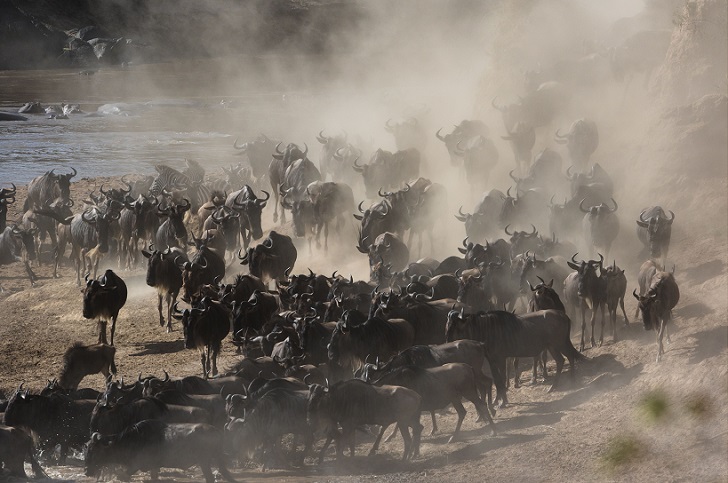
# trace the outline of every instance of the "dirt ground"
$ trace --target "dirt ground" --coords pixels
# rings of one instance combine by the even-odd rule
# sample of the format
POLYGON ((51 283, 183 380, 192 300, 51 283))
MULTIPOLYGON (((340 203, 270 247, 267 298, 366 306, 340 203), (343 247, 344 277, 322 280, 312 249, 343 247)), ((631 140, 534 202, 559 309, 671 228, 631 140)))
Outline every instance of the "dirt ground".
MULTIPOLYGON (((632 323, 625 329, 619 316, 619 342, 606 335, 604 347, 586 349, 587 361, 577 364, 576 381, 571 383, 568 368, 562 389, 549 394, 543 381, 531 386, 529 373, 523 372, 523 388, 510 390, 510 406, 498 411, 496 421, 498 436, 490 437, 469 404, 460 442, 446 443, 457 419, 451 409, 439 417, 440 433, 422 438, 422 457, 410 462, 400 462, 401 438, 383 445, 379 456, 365 457, 373 437, 358 433, 357 458, 336 464, 330 456, 322 466, 308 465, 303 469, 262 471, 251 462, 233 472, 242 481, 463 481, 475 477, 498 481, 725 481, 728 476, 728 407, 724 402, 728 387, 728 331, 726 317, 728 286, 725 239, 719 236, 694 237, 687 227, 673 234, 672 252, 681 293, 664 358, 656 364, 655 333, 645 332, 640 321, 634 319, 635 303, 631 296, 627 298, 627 311, 632 323), (651 418, 645 403, 656 399, 666 403, 666 411, 661 418, 651 418)), ((6 292, 0 295, 0 366, 4 367, 0 387, 8 396, 19 383, 37 390, 60 371, 63 351, 76 340, 91 344, 96 341, 95 324, 81 317, 81 295, 71 266, 64 266, 58 279, 52 279, 51 266, 45 263, 35 271, 41 278, 32 289, 20 264, 0 268, 0 279, 6 292)), ((175 376, 201 373, 197 353, 184 349, 179 323, 170 335, 158 325, 155 291, 144 284, 144 269, 120 272, 129 287, 129 299, 119 318, 116 339, 118 374, 128 380, 142 374, 169 372, 175 376)), ((47 467, 53 477, 83 480, 82 461, 72 461, 68 467, 47 467)), ((78 199, 103 180, 80 180, 73 184, 73 198, 78 199)), ((162 472, 162 478, 192 482, 201 476, 197 472, 162 472)), ((233 345, 225 342, 220 362, 224 368, 236 360, 233 345)), ((705 189, 722 190, 725 195, 725 180, 705 181, 705 189)), ((84 384, 100 389, 103 381, 100 375, 85 379, 84 384)), ((355 276, 364 276, 365 263, 353 267, 355 276)), ((425 435, 429 435, 431 421, 424 416, 425 435)), ((19 187, 17 209, 24 199, 23 187, 19 187)), ((101 265, 116 268, 114 261, 106 260, 101 265)), ((335 253, 326 259, 346 261, 335 253)), ((633 272, 630 277, 630 290, 636 283, 633 272)), ((146 478, 145 474, 136 474, 135 481, 146 478)), ((315 271, 320 261, 310 261, 315 271)))

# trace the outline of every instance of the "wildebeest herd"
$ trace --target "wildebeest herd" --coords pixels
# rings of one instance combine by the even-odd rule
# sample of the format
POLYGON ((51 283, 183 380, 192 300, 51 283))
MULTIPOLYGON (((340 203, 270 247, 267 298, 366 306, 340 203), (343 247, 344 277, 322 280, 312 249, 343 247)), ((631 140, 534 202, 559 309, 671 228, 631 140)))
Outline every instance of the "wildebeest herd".
MULTIPOLYGON (((213 467, 227 480, 233 480, 227 469, 232 459, 256 458, 266 465, 301 464, 323 438, 317 461, 322 462, 332 441, 336 443, 336 457, 355 452, 355 430, 365 426, 379 426, 370 454, 376 453, 387 427, 394 425, 404 441, 403 459, 418 457, 422 435, 421 412, 430 412, 435 432, 435 411, 453 404, 458 416, 455 439, 466 413, 464 397, 495 434, 495 406, 507 404, 510 368, 519 387, 518 358, 533 359, 533 384, 539 372, 557 388, 566 358, 572 381, 588 335, 592 347, 603 344, 605 321, 616 342, 618 307, 629 325, 623 302, 630 282, 610 254, 619 230, 619 207, 609 173, 589 159, 600 143, 596 122, 576 120, 565 135, 557 129, 555 141, 566 146, 571 165, 563 173, 561 154, 546 147, 534 156, 535 131, 550 125, 563 93, 557 82, 545 82, 517 104, 493 104, 501 113, 516 165, 510 174, 515 184, 501 191, 488 185, 489 173, 500 157, 482 121, 464 120, 449 133, 429 133, 419 119, 387 120, 384 128, 395 136, 396 152, 353 145, 346 134, 316 136, 322 150, 318 168, 308 157, 308 146, 274 141, 264 135, 234 147, 247 161, 209 177, 201 164, 189 160, 185 170, 159 165, 156 176, 124 176, 121 188, 102 188, 72 201, 69 188, 78 171, 44 173, 30 182, 21 220, 7 221, 8 207, 16 202, 17 187, 11 183, 0 190, 0 264, 23 263, 31 285, 38 280, 31 267, 45 255, 53 261, 55 277, 69 245, 79 287, 84 273, 82 315, 99 323, 98 344, 77 344, 67 350, 61 375, 36 395, 20 387, 3 404, 5 425, 0 432, 0 456, 10 472, 23 476, 22 462, 29 457, 36 474, 44 474, 34 455, 61 447, 57 462, 63 462, 69 449, 83 449, 87 475, 96 476, 106 467, 125 476, 148 470, 155 479, 161 467, 187 468, 199 465, 207 482, 214 482, 213 467), (158 291, 159 324, 171 332, 179 320, 186 348, 199 351, 202 377, 140 377, 135 382, 116 380, 114 333, 128 295, 122 272, 146 266, 146 283, 158 291), (331 275, 297 270, 300 246, 279 225, 263 228, 262 213, 266 207, 284 222, 290 210, 293 236, 305 240, 303 251, 328 250, 330 225, 343 243, 369 257, 370 280, 359 280, 334 271, 331 275), (472 192, 484 193, 471 212, 449 210, 446 187, 420 176, 423 146, 433 136, 445 144, 454 170, 462 170, 472 192), (454 216, 464 224, 465 239, 443 261, 429 258, 439 243, 436 225, 454 216), (223 374, 216 361, 223 343, 236 345, 239 361, 223 374), (101 372, 108 379, 104 392, 78 387, 84 376, 101 372), (571 342, 572 322, 582 319, 578 351, 571 342), (292 452, 286 457, 281 450, 282 437, 293 434, 292 452), (101 259, 119 267, 96 276, 101 259), (365 193, 371 204, 357 203, 354 193, 365 193), (595 339, 597 312, 601 312, 600 337, 595 339), (548 356, 555 360, 555 374, 548 374, 548 356), (36 435, 36 448, 23 430, 36 435), (360 158, 370 150, 368 164, 360 158)), ((665 270, 674 213, 652 205, 635 214, 636 235, 646 248, 634 294, 646 329, 658 331, 658 362, 663 353, 662 341, 680 294, 672 272, 665 270)))

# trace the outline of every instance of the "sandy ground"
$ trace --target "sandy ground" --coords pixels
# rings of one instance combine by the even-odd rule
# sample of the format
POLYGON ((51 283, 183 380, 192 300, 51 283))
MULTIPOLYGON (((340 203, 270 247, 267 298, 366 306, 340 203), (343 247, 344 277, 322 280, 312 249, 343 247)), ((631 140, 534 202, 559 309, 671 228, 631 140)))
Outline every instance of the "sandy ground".
MULTIPOLYGON (((439 417, 440 433, 423 438, 421 457, 411 462, 399 462, 402 446, 399 438, 383 445, 379 456, 365 457, 373 438, 359 433, 356 459, 337 463, 330 456, 322 466, 308 465, 305 469, 262 471, 251 462, 233 471, 240 481, 464 481, 474 477, 498 481, 724 481, 728 480, 728 407, 724 402, 728 387, 728 353, 726 247, 721 226, 712 235, 695 238, 687 221, 685 227, 675 232, 671 249, 682 294, 663 361, 656 364, 655 333, 644 331, 640 320, 623 329, 619 316, 619 341, 614 343, 608 333, 603 347, 586 350, 589 360, 578 364, 576 381, 551 394, 542 382, 531 386, 528 372, 523 374, 524 387, 510 390, 511 406, 498 411, 496 422, 498 435, 490 438, 469 404, 460 442, 446 444, 456 422, 455 412, 449 410, 439 417), (642 409, 649 394, 660 394, 668 406, 663 417, 652 421, 642 409), (613 465, 606 456, 617 440, 633 444, 613 465)), ((0 279, 7 293, 0 295, 0 366, 4 367, 0 387, 7 395, 20 383, 37 390, 60 371, 63 351, 75 341, 96 342, 95 324, 81 317, 81 295, 70 266, 63 267, 60 279, 52 279, 52 268, 46 263, 35 270, 41 280, 31 289, 21 265, 0 267, 0 279)), ((116 336, 117 366, 125 379, 166 370, 176 376, 200 373, 198 353, 184 349, 179 323, 169 335, 158 325, 155 291, 144 284, 144 269, 120 272, 129 287, 129 300, 120 315, 116 336)), ((333 250, 327 255, 317 253, 305 260, 316 271, 342 265, 359 277, 365 277, 366 260, 350 257, 350 249, 333 250)), ((81 461, 72 461, 68 467, 47 467, 51 476, 85 481, 81 461)), ((163 480, 198 481, 198 470, 162 472, 163 480)), ((78 199, 101 180, 80 180, 73 184, 72 198, 78 199)), ((725 195, 725 180, 707 180, 702 187, 706 194, 725 195)), ((224 368, 236 360, 233 344, 224 343, 220 364, 224 368)), ((100 389, 103 382, 100 375, 85 379, 84 384, 100 389)), ((632 320, 636 306, 631 296, 627 300, 627 312, 632 320)), ((19 187, 17 209, 22 205, 24 188, 19 187)), ((430 430, 429 418, 422 417, 426 436, 430 430)), ((632 270, 629 290, 637 284, 632 270)), ((116 269, 114 260, 101 263, 116 269)), ((135 481, 147 478, 146 474, 136 474, 135 481)), ((263 224, 271 227, 268 212, 263 224)), ((9 220, 17 217, 11 209, 9 220)), ((305 270, 306 262, 296 269, 305 270)))

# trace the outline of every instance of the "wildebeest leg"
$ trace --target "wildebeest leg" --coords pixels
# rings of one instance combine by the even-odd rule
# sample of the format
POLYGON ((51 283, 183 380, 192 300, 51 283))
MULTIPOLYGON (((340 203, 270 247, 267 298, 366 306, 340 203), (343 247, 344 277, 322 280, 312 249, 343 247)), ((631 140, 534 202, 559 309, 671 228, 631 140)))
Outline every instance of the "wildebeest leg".
POLYGON ((160 326, 164 326, 165 322, 164 317, 162 312, 163 306, 163 296, 162 294, 158 292, 158 304, 159 320, 160 326))
POLYGON ((658 354, 656 359, 656 363, 661 361, 661 357, 663 353, 663 341, 662 343, 664 333, 666 328, 666 320, 660 320, 660 324, 657 336, 658 348, 658 354))
MULTIPOLYGON (((395 425, 389 435, 384 439, 385 443, 388 442, 389 442, 395 437, 397 429, 396 425, 395 425)), ((389 427, 388 425, 387 427, 389 427)))
POLYGON ((437 433, 438 431, 438 427, 437 425, 435 411, 430 411, 432 423, 432 427, 430 435, 431 436, 437 433))
POLYGON ((60 446, 60 450, 58 462, 59 465, 65 465, 66 460, 68 451, 68 444, 66 443, 61 443, 60 446))
POLYGON ((504 357, 495 358, 495 356, 491 362, 491 369, 493 372, 494 381, 496 386, 496 402, 500 401, 500 403, 497 407, 503 408, 508 403, 505 383, 504 378, 506 374, 506 361, 504 357))
POLYGON ((406 424, 402 423, 398 423, 397 425, 400 430, 400 432, 404 441, 404 450, 402 460, 406 460, 412 452, 412 439, 410 435, 409 430, 406 424))
POLYGON ((113 315, 112 319, 112 323, 110 333, 110 345, 114 346, 114 338, 116 321, 117 317, 113 315))
POLYGON ((462 395, 473 404, 479 416, 479 420, 486 420, 488 423, 491 430, 491 435, 496 435, 496 431, 494 423, 486 405, 482 398, 478 397, 477 390, 475 393, 467 394, 462 395))
MULTIPOLYGON (((159 478, 159 469, 157 468, 153 469, 150 469, 149 474, 150 472, 150 480, 155 481, 157 481, 159 478)), ((203 468, 203 472, 204 474, 204 470, 203 468)))
POLYGON ((217 465, 219 473, 221 474, 226 481, 234 483, 236 481, 227 468, 225 459, 223 455, 217 455, 217 465))
POLYGON ((582 300, 581 305, 582 323, 581 330, 580 351, 582 352, 584 351, 585 339, 586 320, 585 317, 586 305, 582 300))
MULTIPOLYGON (((630 322, 626 314, 626 312, 624 306, 624 299, 622 296, 619 301, 620 306, 624 316, 625 322, 625 327, 629 327, 630 322)), ((615 318, 616 316, 616 307, 615 309, 615 318)))
MULTIPOLYGON (((381 426, 380 430, 377 436, 373 445, 368 454, 369 456, 373 456, 377 451, 379 447, 380 442, 385 431, 388 426, 381 426)), ((395 434, 394 430, 392 434, 395 434)))
POLYGON ((326 222, 324 224, 324 247, 325 251, 328 251, 328 244, 329 228, 329 224, 330 223, 326 222))
POLYGON ((35 282, 37 279, 37 277, 31 268, 29 263, 26 259, 24 262, 25 269, 27 274, 28 274, 31 285, 31 286, 35 286, 35 282))
POLYGON ((531 384, 534 385, 537 383, 537 375, 539 362, 541 358, 541 353, 533 358, 532 377, 531 384))
POLYGON ((103 344, 108 344, 107 337, 106 338, 107 321, 105 320, 101 320, 101 319, 97 322, 98 332, 98 343, 103 344))
POLYGON ((347 444, 349 445, 350 453, 350 457, 354 459, 355 453, 355 434, 356 426, 345 426, 347 427, 342 426, 342 434, 341 439, 344 445, 347 444))
POLYGON ((459 434, 461 427, 462 423, 467 412, 463 406, 458 395, 457 399, 452 401, 451 403, 455 409, 458 415, 458 419, 454 433, 452 435, 448 441, 448 443, 454 442, 459 434))
POLYGON ((167 333, 172 333, 172 312, 174 304, 176 300, 177 294, 175 293, 169 293, 166 295, 167 311, 167 320, 166 329, 167 333))
POLYGON ((318 464, 321 464, 323 460, 323 457, 326 451, 330 445, 334 438, 331 432, 328 432, 326 440, 321 450, 320 451, 318 460, 318 464))
MULTIPOLYGON (((216 362, 220 349, 220 344, 215 343, 213 347, 212 352, 212 373, 213 377, 217 375, 218 374, 216 362)), ((294 445, 294 449, 295 451, 295 447, 294 445)))
POLYGON ((208 378, 208 374, 206 366, 206 359, 204 350, 200 350, 200 357, 202 368, 203 374, 203 378, 206 379, 208 378))
MULTIPOLYGON (((556 363, 556 373, 554 378, 554 382, 548 391, 549 393, 555 390, 558 384, 563 367, 564 363, 564 359, 563 355, 559 351, 549 347, 549 352, 554 359, 556 363)), ((573 371, 573 364, 570 369, 573 371)), ((569 363, 572 363, 571 358, 569 363)))
POLYGON ((206 483, 215 483, 215 478, 211 469, 209 463, 202 463, 200 466, 206 483))
POLYGON ((595 337, 595 333, 594 329, 596 321, 597 308, 594 304, 591 309, 591 316, 590 321, 591 329, 590 340, 591 346, 592 348, 596 347, 595 337))

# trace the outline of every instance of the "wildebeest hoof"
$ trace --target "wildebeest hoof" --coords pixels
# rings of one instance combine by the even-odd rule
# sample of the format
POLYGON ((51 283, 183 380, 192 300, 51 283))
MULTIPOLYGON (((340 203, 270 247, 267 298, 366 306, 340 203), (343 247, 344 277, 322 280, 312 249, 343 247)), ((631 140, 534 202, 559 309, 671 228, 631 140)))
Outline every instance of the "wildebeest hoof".
POLYGON ((603 340, 600 339, 599 344, 598 342, 598 347, 602 347, 603 343, 603 340))
POLYGON ((167 333, 171 333, 172 332, 172 328, 168 326, 166 330, 167 333))
POLYGON ((536 385, 538 381, 537 382, 537 378, 533 377, 531 380, 531 384, 534 385, 536 385))
POLYGON ((429 436, 434 436, 437 432, 437 430, 433 428, 429 434, 429 436))
POLYGON ((451 443, 457 441, 458 438, 457 435, 453 434, 448 440, 448 443, 451 443))

